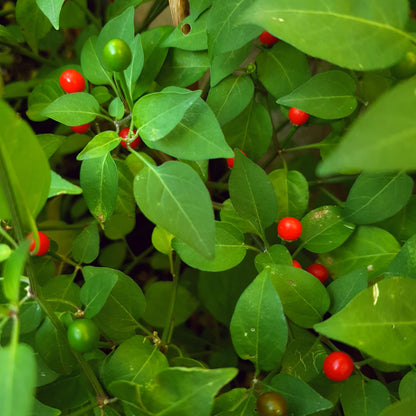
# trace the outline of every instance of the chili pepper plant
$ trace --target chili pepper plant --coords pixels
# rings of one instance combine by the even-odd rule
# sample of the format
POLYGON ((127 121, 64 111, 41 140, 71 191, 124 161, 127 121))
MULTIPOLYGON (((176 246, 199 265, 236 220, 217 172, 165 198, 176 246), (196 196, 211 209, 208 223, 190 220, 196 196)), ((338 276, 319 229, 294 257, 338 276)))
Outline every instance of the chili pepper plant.
POLYGON ((5 416, 85 415, 90 416, 248 416, 278 414, 298 416, 412 415, 416 406, 416 198, 414 185, 416 165, 416 2, 404 0, 317 1, 297 0, 190 0, 187 16, 177 27, 157 21, 170 13, 168 1, 120 0, 19 0, 2 2, 0 14, 0 415, 5 416), (266 32, 273 41, 262 42, 266 32))

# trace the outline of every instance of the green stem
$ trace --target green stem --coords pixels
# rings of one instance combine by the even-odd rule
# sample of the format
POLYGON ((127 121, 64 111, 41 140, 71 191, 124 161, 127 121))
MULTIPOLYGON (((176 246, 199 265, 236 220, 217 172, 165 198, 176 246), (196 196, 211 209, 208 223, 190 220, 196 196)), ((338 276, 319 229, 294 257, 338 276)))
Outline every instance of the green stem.
POLYGON ((222 183, 210 181, 207 181, 206 184, 208 187, 213 189, 220 190, 228 191, 228 187, 229 188, 227 183, 222 183))
POLYGON ((281 145, 281 148, 283 149, 287 148, 286 147, 290 142, 292 138, 292 137, 297 130, 297 126, 292 125, 292 126, 288 134, 281 145))
POLYGON ((176 255, 174 262, 172 257, 174 256, 170 253, 169 257, 171 265, 172 283, 173 283, 171 297, 167 317, 166 324, 164 328, 161 340, 163 344, 169 344, 172 336, 174 324, 174 312, 176 301, 179 283, 179 278, 180 258, 176 255))
POLYGON ((148 336, 153 337, 153 333, 138 322, 136 322, 136 327, 139 329, 148 336))
POLYGON ((326 147, 332 146, 334 145, 329 143, 325 143, 319 142, 321 143, 313 143, 308 145, 298 146, 284 149, 281 151, 285 153, 287 152, 291 152, 300 150, 315 149, 320 149, 326 147))
POLYGON ((249 250, 250 250, 254 251, 258 253, 262 253, 264 252, 257 247, 245 244, 244 245, 243 247, 249 250))
POLYGON ((325 188, 324 187, 320 187, 320 190, 336 203, 339 207, 343 207, 345 204, 344 202, 339 199, 325 188))
POLYGON ((122 71, 118 73, 118 78, 120 82, 121 89, 125 98, 130 113, 132 112, 133 108, 133 103, 129 88, 128 89, 127 83, 124 72, 122 71))
POLYGON ((0 226, 0 235, 2 235, 4 239, 8 241, 12 246, 12 247, 16 248, 18 245, 14 239, 0 226))
POLYGON ((9 47, 11 48, 21 55, 25 56, 34 60, 42 64, 44 64, 50 67, 57 67, 60 65, 59 64, 41 56, 24 47, 17 43, 8 41, 4 39, 0 41, 0 45, 4 45, 9 47))
POLYGON ((154 250, 154 247, 153 246, 149 246, 147 249, 142 252, 139 256, 135 257, 133 261, 124 269, 124 273, 127 274, 138 264, 148 255, 154 250))

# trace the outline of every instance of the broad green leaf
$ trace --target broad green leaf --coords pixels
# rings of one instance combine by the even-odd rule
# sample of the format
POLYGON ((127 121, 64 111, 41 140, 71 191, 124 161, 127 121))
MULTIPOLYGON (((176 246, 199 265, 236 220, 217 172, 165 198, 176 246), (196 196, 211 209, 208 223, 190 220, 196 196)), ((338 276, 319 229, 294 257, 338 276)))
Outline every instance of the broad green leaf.
POLYGON ((66 137, 64 136, 45 133, 47 134, 38 134, 37 137, 38 141, 42 148, 45 154, 48 159, 56 152, 63 143, 65 141, 66 137))
POLYGON ((1 412, 2 416, 31 416, 34 402, 34 397, 36 381, 36 363, 34 353, 30 346, 23 344, 18 344, 0 348, 0 394, 1 412))
POLYGON ((293 170, 277 169, 269 173, 269 178, 273 186, 277 201, 277 210, 276 221, 289 216, 292 217, 299 218, 303 215, 307 208, 309 199, 309 195, 308 182, 301 172, 293 170))
POLYGON ((401 400, 403 400, 416 399, 416 373, 414 370, 410 370, 407 374, 404 375, 400 382, 399 387, 399 395, 401 400))
POLYGON ((110 116, 118 120, 120 120, 123 118, 124 114, 125 111, 124 106, 120 98, 119 97, 115 97, 110 103, 108 109, 110 116))
POLYGON ((229 75, 232 74, 247 57, 252 49, 252 42, 250 42, 235 50, 211 56, 210 77, 210 85, 214 86, 220 82, 223 79, 229 75))
POLYGON ((205 186, 196 172, 188 165, 174 161, 169 161, 157 167, 148 165, 138 173, 134 181, 134 195, 139 208, 148 219, 166 230, 186 243, 199 253, 208 259, 214 258, 215 250, 215 225, 210 196, 205 186))
MULTIPOLYGON (((86 284, 92 279, 98 281, 102 274, 106 274, 108 282, 113 279, 110 275, 117 274, 117 281, 107 299, 104 305, 94 317, 94 321, 99 327, 101 332, 107 337, 116 342, 121 342, 134 335, 138 325, 138 321, 142 316, 146 306, 145 297, 139 286, 128 276, 118 270, 99 267, 85 266, 83 269, 83 274, 86 284)), ((100 304, 98 303, 94 305, 95 309, 100 304)))
POLYGON ((355 227, 352 223, 348 222, 342 214, 341 208, 334 206, 323 206, 308 212, 303 218, 301 222, 303 228, 301 238, 306 249, 315 253, 324 253, 335 249, 343 244, 350 236, 353 232, 355 227))
POLYGON ((162 67, 169 49, 161 47, 160 43, 169 36, 173 28, 170 26, 159 26, 152 29, 147 30, 141 33, 141 37, 144 57, 144 65, 133 94, 135 100, 146 92, 149 88, 162 67))
POLYGON ((335 314, 345 307, 349 302, 352 299, 360 292, 367 288, 368 277, 366 268, 355 270, 337 278, 337 279, 328 285, 327 290, 331 300, 331 305, 328 311, 332 314, 335 314))
POLYGON ((106 103, 112 99, 113 97, 110 92, 109 89, 105 86, 97 86, 92 88, 90 92, 97 100, 100 104, 102 104, 106 103))
POLYGON ((411 177, 403 173, 362 173, 356 180, 350 190, 345 204, 343 213, 346 219, 356 224, 369 224, 381 221, 392 216, 402 209, 407 203, 412 193, 413 187, 413 181, 411 177))
POLYGON ((155 142, 151 142, 143 138, 143 140, 150 148, 158 150, 178 158, 195 161, 217 158, 227 158, 233 156, 232 150, 227 144, 218 122, 214 114, 206 102, 199 97, 187 111, 185 115, 175 128, 164 138, 155 142))
POLYGON ((238 149, 235 155, 235 162, 229 180, 229 188, 230 198, 235 209, 240 216, 250 221, 260 236, 264 236, 264 229, 273 223, 276 215, 276 199, 272 184, 264 170, 242 154, 238 149))
POLYGON ((297 416, 304 416, 312 414, 316 412, 333 408, 333 404, 319 394, 305 382, 296 377, 284 373, 280 373, 273 378, 270 383, 266 384, 267 391, 276 391, 285 398, 291 412, 297 416))
POLYGON ((48 196, 50 184, 50 169, 47 158, 33 132, 27 123, 17 116, 5 101, 0 101, 0 119, 1 123, 0 134, 0 154, 1 164, 5 166, 6 172, 1 172, 0 203, 0 218, 5 220, 10 219, 10 215, 8 205, 4 192, 6 186, 11 188, 15 199, 18 203, 18 209, 22 219, 26 218, 30 215, 36 217, 44 206, 48 196), (22 146, 22 138, 24 138, 24 146, 22 146))
POLYGON ((234 312, 235 306, 240 296, 256 275, 256 271, 253 265, 253 255, 247 254, 246 258, 237 266, 227 271, 214 273, 210 272, 200 272, 198 279, 198 296, 205 307, 212 315, 217 320, 228 327, 231 319, 234 312))
POLYGON ((120 143, 120 139, 115 131, 108 130, 98 134, 93 138, 77 156, 77 160, 83 160, 96 158, 100 158, 106 156, 109 152, 117 147, 120 143))
POLYGON ((131 97, 134 91, 135 85, 142 71, 144 63, 144 55, 140 33, 139 35, 138 33, 130 43, 130 47, 132 52, 132 62, 129 66, 124 72, 129 90, 131 97))
POLYGON ((118 187, 118 176, 116 164, 109 153, 102 155, 104 156, 83 160, 81 165, 80 176, 80 181, 85 201, 90 211, 100 222, 104 223, 114 212, 116 202, 118 187))
POLYGON ((286 247, 282 245, 276 245, 271 246, 267 251, 257 254, 255 258, 255 264, 256 268, 259 273, 269 265, 272 264, 279 264, 292 265, 292 258, 290 253, 286 247))
POLYGON ((97 40, 97 36, 93 35, 84 44, 81 53, 81 64, 83 72, 88 81, 95 85, 112 85, 113 83, 111 73, 104 68, 101 63, 101 59, 98 54, 96 46, 97 40))
POLYGON ((240 0, 226 1, 214 0, 210 10, 207 23, 208 41, 209 52, 212 56, 238 49, 256 37, 262 32, 261 28, 254 25, 243 25, 238 22, 239 17, 251 4, 255 3, 254 0, 240 0))
MULTIPOLYGON (((415 137, 414 114, 416 110, 416 96, 412 93, 416 88, 416 79, 412 78, 398 84, 369 106, 368 110, 352 124, 338 146, 318 167, 318 175, 325 175, 348 170, 360 170, 364 169, 368 172, 388 172, 406 170, 416 170, 416 142, 415 137)), ((390 47, 393 41, 389 40, 390 47)))
POLYGON ((53 408, 45 405, 36 399, 35 399, 33 408, 32 413, 29 413, 29 415, 34 416, 58 416, 62 413, 59 409, 53 408))
POLYGON ((175 238, 172 243, 174 249, 185 263, 194 268, 205 271, 217 272, 227 270, 233 268, 243 260, 246 254, 246 249, 243 235, 240 231, 230 224, 221 222, 215 222, 215 252, 213 260, 208 260, 179 239, 175 238))
POLYGON ((253 98, 254 90, 254 84, 250 77, 246 75, 241 75, 239 76, 230 76, 225 79, 210 89, 207 99, 207 103, 211 108, 216 116, 220 124, 223 125, 230 121, 243 112, 253 98))
POLYGON ((323 314, 328 310, 330 301, 327 291, 320 281, 304 270, 287 265, 280 264, 278 265, 270 265, 271 280, 277 292, 282 303, 285 315, 292 321, 299 326, 306 328, 310 328, 322 319, 323 314))
POLYGON ((364 267, 368 270, 368 278, 371 279, 380 275, 385 272, 387 268, 400 249, 400 246, 396 239, 389 233, 381 228, 370 226, 359 226, 345 244, 329 253, 324 253, 320 255, 320 260, 328 269, 335 279, 354 270, 364 267))
POLYGON ((64 0, 36 0, 37 4, 44 14, 49 20, 55 29, 59 31, 59 18, 61 10, 64 0))
POLYGON ((220 214, 221 221, 226 222, 232 224, 235 228, 239 229, 243 233, 252 233, 257 234, 258 232, 252 223, 247 219, 240 216, 236 211, 230 199, 228 199, 223 202, 220 214))
POLYGON ((141 336, 135 335, 122 343, 104 364, 102 371, 102 376, 105 384, 108 388, 114 382, 120 380, 126 380, 141 385, 151 382, 155 378, 158 373, 168 367, 168 362, 165 355, 161 353, 157 347, 152 344, 150 340, 141 336))
POLYGON ((159 84, 163 86, 168 86, 172 85, 180 87, 186 87, 197 81, 206 73, 209 68, 209 57, 207 51, 191 51, 174 48, 170 48, 164 64, 156 79, 159 84))
POLYGON ((70 310, 72 313, 74 308, 71 304, 81 307, 80 296, 80 287, 72 281, 74 280, 73 275, 59 275, 47 281, 48 282, 41 287, 41 292, 43 296, 51 305, 55 312, 64 312, 70 310), (60 302, 62 300, 65 302, 60 302))
POLYGON ((345 308, 325 321, 314 326, 315 330, 321 334, 330 338, 353 346, 378 359, 387 363, 398 364, 408 364, 416 362, 416 339, 414 335, 416 330, 416 312, 414 306, 416 299, 416 281, 412 279, 399 277, 395 277, 380 281, 357 295, 345 308))
POLYGON ((152 238, 152 243, 155 249, 159 251, 160 253, 168 255, 173 251, 172 244, 172 240, 174 236, 162 228, 155 226, 153 230, 151 240, 152 238))
POLYGON ((416 404, 416 399, 409 399, 411 400, 399 401, 394 403, 389 406, 382 411, 378 416, 408 416, 412 414, 415 408, 416 404))
POLYGON ((94 261, 98 256, 99 252, 99 246, 100 240, 98 231, 98 227, 96 222, 92 222, 73 240, 72 249, 72 254, 75 261, 79 263, 90 263, 94 261))
POLYGON ((185 18, 162 44, 165 47, 175 47, 181 49, 196 51, 197 50, 203 50, 207 49, 207 37, 206 26, 209 13, 205 12, 199 17, 192 14, 185 18))
POLYGON ((312 56, 320 58, 342 67, 357 70, 367 70, 388 67, 397 62, 403 55, 408 46, 409 36, 404 30, 408 19, 408 2, 404 0, 381 0, 376 3, 345 0, 338 0, 330 3, 322 2, 311 2, 307 0, 284 0, 277 3, 272 3, 268 0, 259 0, 249 7, 236 23, 256 24, 298 49, 312 56))
POLYGON ((270 94, 277 98, 287 95, 310 78, 311 74, 306 55, 292 46, 283 42, 279 42, 270 49, 262 51, 256 58, 257 72, 259 79, 270 94))
POLYGON ((24 272, 26 261, 29 253, 28 246, 29 245, 27 241, 23 241, 10 255, 4 265, 2 273, 3 277, 2 287, 4 296, 14 305, 19 305, 20 281, 24 272))
POLYGON ((201 93, 200 91, 190 91, 186 89, 176 88, 169 88, 159 92, 146 95, 137 101, 133 110, 133 121, 138 130, 139 135, 147 142, 154 142, 163 138, 175 128, 184 116, 189 108, 199 97, 201 93))
POLYGON ((76 364, 75 359, 71 351, 67 341, 64 336, 65 332, 60 334, 48 318, 45 318, 45 320, 37 331, 35 336, 36 350, 49 368, 61 374, 70 374, 76 364))
POLYGON ((77 195, 82 193, 82 189, 68 181, 63 178, 55 172, 51 170, 51 183, 49 191, 48 198, 59 195, 68 194, 73 195, 77 195))
POLYGON ((155 381, 146 389, 141 389, 143 403, 152 413, 167 416, 209 416, 212 408, 214 397, 222 387, 231 381, 237 374, 237 370, 233 368, 209 369, 174 367, 165 369, 159 373, 155 381))
POLYGON ((223 131, 228 144, 233 148, 240 148, 246 153, 249 158, 255 161, 259 160, 266 152, 270 144, 273 132, 273 127, 269 112, 260 104, 253 99, 249 104, 244 111, 228 123, 223 126, 223 131))
POLYGON ((28 109, 26 113, 30 120, 35 121, 43 121, 48 118, 45 116, 41 115, 42 111, 50 104, 65 93, 63 91, 59 84, 58 80, 52 79, 46 79, 35 87, 29 95, 28 100, 28 109))
POLYGON ((77 126, 91 122, 98 116, 100 116, 100 110, 98 101, 90 94, 83 92, 66 94, 58 98, 44 109, 42 110, 41 114, 61 123, 70 126, 77 126))
MULTIPOLYGON (((145 321, 154 327, 163 328, 169 325, 168 318, 168 312, 170 303, 172 298, 172 294, 174 287, 172 282, 164 281, 158 281, 148 286, 145 291, 146 307, 143 317, 145 321)), ((197 307, 198 303, 194 296, 184 287, 179 285, 177 289, 174 311, 174 326, 179 325, 187 321, 197 307)))
POLYGON ((287 347, 282 362, 282 372, 298 378, 306 382, 310 381, 321 374, 323 362, 327 355, 327 351, 319 339, 308 332, 301 337, 297 337, 290 342, 287 347))
POLYGON ((325 119, 336 119, 346 117, 354 111, 357 105, 357 101, 354 94, 356 87, 354 80, 346 72, 335 70, 319 73, 298 87, 289 94, 278 99, 277 103, 284 106, 297 108, 313 116, 325 119))
POLYGON ((361 414, 371 416, 378 416, 382 410, 390 404, 390 394, 388 389, 379 380, 371 380, 365 381, 361 376, 353 376, 348 379, 343 386, 341 394, 341 403, 345 416, 355 416, 361 414))
POLYGON ((404 244, 400 251, 395 257, 389 266, 385 274, 385 277, 399 276, 412 278, 416 280, 416 233, 404 244))
MULTIPOLYGON (((12 253, 12 249, 6 244, 1 243, 0 246, 0 262, 2 262, 8 259, 12 253)), ((4 276, 4 271, 3 274, 4 276)))
POLYGON ((283 356, 286 346, 288 338, 288 329, 281 302, 270 280, 270 273, 268 269, 264 269, 245 290, 237 302, 234 313, 231 320, 230 327, 231 338, 235 349, 240 358, 251 361, 255 366, 257 371, 262 370, 269 371, 278 367, 283 356))
POLYGON ((80 294, 80 298, 84 306, 85 306, 84 311, 85 318, 91 319, 93 317, 98 314, 106 302, 110 294, 118 280, 118 276, 116 272, 110 269, 105 268, 98 274, 92 274, 81 288, 80 294))
POLYGON ((27 43, 33 51, 38 54, 39 40, 43 38, 51 29, 51 25, 48 19, 39 7, 36 0, 19 0, 16 4, 15 14, 16 16, 16 20, 20 28, 23 28, 22 33, 27 43))

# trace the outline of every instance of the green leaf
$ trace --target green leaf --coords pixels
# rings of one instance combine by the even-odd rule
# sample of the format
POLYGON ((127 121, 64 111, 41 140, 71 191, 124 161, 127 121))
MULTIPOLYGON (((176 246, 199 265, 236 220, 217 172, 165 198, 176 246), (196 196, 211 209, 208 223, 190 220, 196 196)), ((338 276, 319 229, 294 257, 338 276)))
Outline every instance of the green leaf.
POLYGON ((239 76, 230 76, 225 79, 210 89, 207 99, 207 103, 211 108, 216 116, 220 124, 223 125, 230 121, 243 112, 253 98, 254 90, 254 84, 250 77, 246 75, 241 75, 239 76))
POLYGON ((98 256, 99 252, 99 243, 100 241, 97 224, 95 222, 91 222, 73 241, 72 246, 72 254, 75 261, 79 263, 90 263, 94 261, 98 256))
POLYGON ((194 51, 207 49, 207 37, 206 26, 209 13, 205 12, 199 17, 193 14, 190 15, 184 19, 182 21, 170 35, 162 44, 163 47, 176 47, 176 48, 194 51))
MULTIPOLYGON (((94 317, 94 321, 98 326, 101 332, 107 337, 115 342, 122 342, 135 334, 135 331, 138 326, 138 321, 143 315, 146 305, 144 294, 138 285, 129 277, 120 271, 101 267, 84 266, 83 269, 83 275, 87 285, 90 278, 98 281, 103 274, 107 274, 107 278, 111 283, 112 277, 109 276, 115 273, 117 276, 117 281, 113 288, 104 305, 94 317)), ((98 302, 93 308, 99 307, 98 302)))
POLYGON ((298 378, 287 374, 280 373, 273 378, 270 383, 266 385, 268 391, 274 391, 282 395, 285 399, 291 412, 297 416, 305 416, 324 410, 333 408, 333 404, 328 400, 323 397, 314 390, 306 383, 298 378))
POLYGON ((195 161, 216 158, 227 158, 233 156, 232 150, 227 144, 218 122, 214 114, 206 102, 199 97, 187 110, 186 114, 174 129, 164 138, 155 142, 151 142, 143 138, 143 140, 150 148, 158 150, 178 158, 195 161))
POLYGON ((55 172, 51 170, 51 183, 48 198, 55 196, 64 194, 77 195, 82 193, 82 189, 68 181, 63 178, 55 172))
POLYGON ((416 399, 410 399, 412 400, 400 401, 396 402, 392 404, 383 410, 378 416, 406 416, 410 415, 414 411, 416 404, 416 399))
POLYGON ((150 142, 158 141, 164 137, 174 129, 185 115, 189 107, 200 97, 201 92, 178 88, 168 88, 159 92, 146 95, 137 101, 133 110, 133 122, 143 140, 150 142))
POLYGON ((334 119, 346 117, 354 111, 357 105, 357 101, 354 94, 356 87, 354 80, 346 72, 335 70, 319 73, 287 95, 276 100, 278 104, 299 109, 313 116, 325 119, 334 119))
POLYGON ((83 72, 85 76, 92 84, 97 85, 112 85, 113 83, 111 73, 104 68, 101 63, 101 59, 98 54, 96 46, 97 40, 97 36, 93 35, 84 43, 81 53, 81 64, 83 72))
POLYGON ((157 225, 166 230, 186 243, 196 251, 208 259, 213 259, 215 251, 215 230, 214 217, 209 193, 197 173, 189 166, 180 162, 169 161, 158 167, 148 165, 139 172, 134 181, 134 193, 137 204, 145 216, 157 225))
MULTIPOLYGON (((6 244, 1 243, 0 246, 0 262, 2 262, 8 259, 12 253, 12 249, 6 244)), ((4 273, 3 274, 4 276, 4 273)))
POLYGON ((55 29, 59 31, 59 18, 61 10, 64 0, 35 0, 38 6, 49 20, 55 29))
POLYGON ((399 387, 399 395, 401 400, 403 400, 416 399, 416 373, 414 370, 410 370, 407 374, 404 375, 400 382, 399 387))
POLYGON ((386 386, 377 380, 371 380, 365 381, 361 376, 353 376, 346 380, 341 393, 341 403, 345 416, 353 416, 363 414, 370 416, 378 416, 382 410, 390 404, 390 393, 386 386))
POLYGON ((265 153, 269 147, 273 132, 273 127, 269 112, 260 104, 253 99, 249 104, 244 111, 228 123, 223 126, 223 131, 229 145, 233 148, 240 148, 246 153, 249 158, 255 161, 259 160, 265 153))
POLYGON ((84 160, 81 165, 80 176, 80 181, 85 201, 90 211, 100 222, 104 223, 114 212, 116 202, 118 187, 118 176, 116 164, 109 153, 102 156, 84 160))
POLYGON ((270 49, 264 50, 256 57, 257 72, 259 79, 270 94, 277 98, 287 95, 310 78, 311 74, 306 55, 292 46, 283 42, 279 42, 270 49), (279 82, 275 82, 278 78, 279 82))
POLYGON ((210 77, 210 85, 214 86, 226 77, 231 74, 232 74, 247 57, 252 49, 252 42, 250 42, 235 50, 211 56, 210 77))
POLYGON ((413 335, 416 329, 416 313, 414 306, 416 299, 416 281, 412 279, 399 277, 395 277, 380 281, 357 295, 345 308, 325 321, 314 326, 316 331, 332 339, 351 345, 384 362, 394 364, 410 364, 416 362, 416 341, 413 335))
POLYGON ((257 234, 258 232, 252 223, 247 219, 241 217, 236 211, 230 199, 228 199, 223 202, 220 214, 221 221, 226 222, 232 224, 236 228, 240 230, 243 234, 248 233, 252 233, 257 234))
POLYGON ((16 305, 19 303, 20 283, 21 278, 24 272, 25 265, 29 252, 28 247, 29 243, 27 241, 23 241, 11 254, 8 258, 4 265, 3 272, 3 278, 2 287, 4 295, 10 302, 16 305))
POLYGON ((107 130, 96 135, 85 147, 77 156, 77 160, 84 160, 96 158, 101 158, 106 156, 109 152, 117 147, 120 143, 120 139, 116 132, 114 131, 107 130))
POLYGON ((30 120, 35 121, 43 121, 48 118, 45 116, 41 115, 42 111, 50 104, 58 98, 64 94, 64 93, 58 81, 54 79, 46 79, 35 87, 29 95, 28 100, 28 109, 26 113, 30 120))
POLYGON ((276 215, 276 199, 272 184, 264 170, 242 154, 241 151, 236 151, 235 158, 235 162, 229 180, 229 188, 230 198, 234 207, 239 215, 244 218, 248 219, 257 231, 259 235, 264 237, 264 229, 273 223, 276 215))
POLYGON ((29 413, 29 415, 34 416, 59 416, 62 412, 58 409, 53 408, 45 405, 39 401, 35 399, 33 408, 32 413, 29 413))
POLYGON ((270 264, 279 264, 292 265, 292 258, 290 253, 286 247, 282 245, 276 245, 271 246, 267 251, 257 254, 255 260, 255 264, 256 268, 259 273, 270 264))
POLYGON ((66 94, 58 98, 41 111, 41 115, 48 117, 63 124, 70 126, 77 126, 91 122, 98 116, 100 116, 100 110, 98 101, 90 94, 83 92, 66 94))
POLYGON ((343 244, 350 236, 353 232, 355 227, 354 224, 348 223, 342 213, 341 207, 333 206, 324 206, 308 212, 302 219, 302 232, 301 239, 306 249, 315 253, 324 253, 335 249, 343 244))
POLYGON ((209 416, 212 408, 214 397, 223 386, 231 381, 237 374, 237 370, 233 368, 209 369, 176 367, 165 369, 158 374, 156 381, 149 386, 148 390, 141 389, 142 397, 144 406, 153 413, 168 416, 204 416, 209 416))
POLYGON ((209 68, 209 57, 207 51, 191 51, 174 48, 170 48, 166 60, 161 70, 156 79, 159 84, 163 86, 168 86, 172 85, 180 87, 186 87, 197 81, 206 73, 209 68))
POLYGON ((51 304, 55 312, 64 312, 69 310, 73 313, 73 308, 72 304, 77 306, 81 306, 79 296, 80 289, 78 285, 73 282, 73 276, 69 275, 59 275, 47 281, 48 282, 41 287, 41 293, 51 304), (65 302, 60 302, 62 300, 65 302))
POLYGON ((102 371, 102 376, 105 384, 112 392, 112 385, 119 380, 124 380, 141 385, 152 382, 156 375, 161 371, 168 367, 168 362, 165 355, 160 352, 157 346, 153 345, 150 340, 141 336, 135 335, 122 343, 109 358, 104 363, 102 371))
MULTIPOLYGON (((368 110, 352 124, 338 146, 318 167, 318 175, 325 175, 348 170, 360 170, 364 169, 368 172, 388 172, 406 170, 416 170, 416 141, 414 137, 414 114, 416 110, 416 98, 413 92, 416 87, 416 79, 412 78, 398 84, 369 106, 368 110)), ((389 47, 393 42, 389 40, 389 47)))
POLYGON ((75 359, 70 349, 66 339, 57 330, 48 318, 45 318, 45 320, 37 331, 35 336, 36 350, 49 368, 61 374, 70 374, 72 371, 76 363, 75 359))
POLYGON ((328 269, 335 278, 360 268, 365 267, 368 272, 368 278, 372 279, 384 273, 388 266, 399 251, 400 246, 396 239, 389 233, 381 228, 370 226, 359 226, 354 233, 345 244, 329 253, 320 254, 320 260, 328 269))
POLYGON ((7 181, 13 190, 14 197, 18 203, 18 208, 21 218, 24 219, 31 215, 36 218, 47 200, 50 186, 50 169, 47 158, 29 125, 19 117, 15 113, 7 103, 0 100, 0 120, 1 124, 0 135, 0 157, 6 168, 6 172, 1 173, 2 180, 0 190, 0 217, 4 220, 10 219, 10 213, 4 192, 5 186, 3 181, 7 181), (22 138, 24 138, 24 146, 22 146, 22 138))
POLYGON ((323 314, 329 309, 329 297, 325 288, 319 280, 304 270, 287 265, 280 264, 278 265, 270 265, 271 281, 277 292, 282 303, 285 315, 292 321, 299 326, 306 328, 310 328, 322 319, 323 314))
POLYGON ((262 29, 253 25, 242 25, 238 23, 239 16, 255 1, 253 0, 218 1, 214 1, 209 13, 207 24, 208 40, 208 44, 211 55, 217 55, 226 52, 232 51, 240 48, 248 42, 260 35, 262 29))
POLYGON ((132 52, 132 61, 128 68, 124 72, 126 79, 127 85, 132 96, 134 91, 135 85, 142 71, 144 63, 144 55, 142 43, 140 34, 137 34, 134 38, 130 43, 130 47, 132 52))
POLYGON ((125 111, 124 106, 120 98, 119 97, 115 97, 110 103, 108 109, 110 116, 116 118, 114 119, 120 120, 123 118, 124 114, 125 111))
MULTIPOLYGON (((169 305, 172 297, 173 287, 173 283, 166 281, 158 281, 148 286, 145 292, 146 304, 146 309, 143 316, 144 320, 151 325, 158 328, 162 328, 168 325, 168 309, 167 305, 169 305)), ((176 296, 176 300, 174 310, 174 325, 176 326, 181 324, 188 320, 197 307, 198 303, 192 294, 183 286, 178 286, 176 296)))
POLYGON ((259 369, 269 371, 278 367, 283 356, 286 346, 288 338, 288 329, 281 302, 270 280, 270 273, 268 269, 264 269, 245 290, 237 302, 234 313, 231 320, 230 327, 231 338, 235 349, 240 358, 253 362, 258 372, 259 369))
POLYGON ((416 280, 416 255, 415 257, 416 249, 416 233, 404 244, 400 251, 395 257, 389 266, 386 273, 385 272, 385 277, 399 276, 412 278, 416 280))
POLYGON ((36 363, 34 353, 30 346, 22 343, 17 345, 12 345, 0 349, 0 400, 2 412, 2 416, 30 416, 32 413, 32 407, 34 403, 34 397, 36 381, 36 363))
POLYGON ((236 303, 246 287, 250 284, 257 273, 253 266, 253 256, 248 253, 245 259, 237 266, 227 271, 214 273, 210 272, 200 272, 198 279, 198 296, 207 310, 211 313, 214 318, 228 327, 234 311, 236 303))
POLYGON ((91 273, 85 283, 81 288, 80 294, 80 298, 84 306, 84 317, 90 319, 99 313, 107 301, 118 280, 118 276, 117 272, 107 268, 102 268, 99 273, 91 273))
POLYGON ((408 45, 409 35, 404 31, 408 18, 408 2, 404 0, 380 0, 377 4, 369 2, 364 3, 360 2, 351 4, 350 0, 339 0, 328 4, 324 2, 311 2, 303 0, 285 0, 278 3, 272 3, 268 0, 259 0, 246 10, 237 23, 246 23, 257 24, 277 37, 309 55, 326 60, 339 66, 361 71, 388 67, 397 62, 403 55, 408 45))
POLYGON ((385 173, 362 173, 356 180, 350 190, 344 208, 344 216, 350 221, 356 224, 369 224, 381 221, 392 216, 402 209, 408 202, 413 190, 413 181, 411 177, 402 172, 389 174, 385 173))
POLYGON ((38 54, 38 43, 51 29, 51 25, 48 19, 40 9, 36 0, 19 0, 16 4, 15 15, 16 13, 16 20, 20 28, 27 43, 34 52, 38 54))
POLYGON ((309 199, 309 195, 308 182, 301 172, 293 170, 277 169, 269 173, 269 178, 273 186, 277 201, 277 210, 276 221, 289 216, 292 217, 299 218, 303 215, 307 208, 309 199))
POLYGON ((194 268, 206 271, 217 272, 227 270, 232 268, 239 264, 244 258, 246 254, 246 249, 243 235, 240 231, 230 224, 221 222, 215 222, 215 254, 213 260, 208 260, 199 254, 185 243, 176 238, 173 240, 172 245, 174 249, 185 263, 194 268))
POLYGON ((368 279, 367 275, 367 271, 364 267, 363 269, 358 269, 339 277, 334 281, 328 285, 327 290, 331 300, 331 305, 329 311, 331 314, 335 314, 345 307, 357 294, 367 288, 367 283, 368 279))

